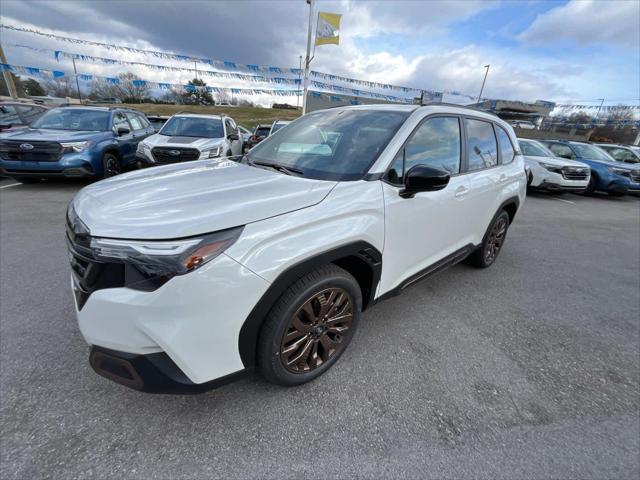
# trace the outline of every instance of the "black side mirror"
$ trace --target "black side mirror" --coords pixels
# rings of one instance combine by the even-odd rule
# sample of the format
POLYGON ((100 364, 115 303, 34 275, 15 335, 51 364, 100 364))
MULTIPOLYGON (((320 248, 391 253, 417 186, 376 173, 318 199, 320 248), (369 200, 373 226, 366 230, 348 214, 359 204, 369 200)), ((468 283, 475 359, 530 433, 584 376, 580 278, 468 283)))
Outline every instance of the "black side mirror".
POLYGON ((239 139, 239 135, 237 134, 232 133, 228 135, 228 139, 232 141, 240 140, 239 139))
POLYGON ((125 127, 118 127, 117 130, 117 134, 118 136, 122 136, 126 135, 130 133, 130 129, 125 127))
POLYGON ((448 185, 450 178, 450 174, 443 170, 423 165, 417 165, 408 170, 405 177, 405 187, 400 192, 400 196, 404 198, 412 198, 416 193, 442 190, 448 185))

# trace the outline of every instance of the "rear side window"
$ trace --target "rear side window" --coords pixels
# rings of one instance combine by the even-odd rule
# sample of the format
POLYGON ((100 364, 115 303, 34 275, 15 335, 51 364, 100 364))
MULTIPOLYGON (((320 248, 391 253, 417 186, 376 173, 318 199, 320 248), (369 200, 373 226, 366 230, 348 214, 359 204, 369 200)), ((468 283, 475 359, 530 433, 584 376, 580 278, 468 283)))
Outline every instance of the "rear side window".
POLYGON ((506 131, 500 126, 496 125, 496 130, 500 147, 500 164, 506 164, 510 163, 514 160, 515 152, 513 146, 509 137, 506 131))
POLYGON ((265 136, 269 135, 270 129, 270 127, 258 127, 260 128, 256 128, 256 132, 255 135, 260 136, 265 136))
POLYGON ((570 147, 562 144, 550 144, 549 149, 557 156, 563 158, 571 159, 575 158, 575 154, 573 152, 570 147))
POLYGON ((435 117, 427 120, 420 125, 406 145, 396 156, 386 177, 389 182, 402 185, 405 172, 417 165, 424 165, 443 170, 452 175, 460 173, 461 145, 461 137, 459 121, 457 117, 435 117))
POLYGON ((494 132, 493 125, 489 122, 466 118, 465 121, 467 137, 468 167, 468 171, 475 171, 492 167, 498 164, 498 154, 496 138, 494 132))

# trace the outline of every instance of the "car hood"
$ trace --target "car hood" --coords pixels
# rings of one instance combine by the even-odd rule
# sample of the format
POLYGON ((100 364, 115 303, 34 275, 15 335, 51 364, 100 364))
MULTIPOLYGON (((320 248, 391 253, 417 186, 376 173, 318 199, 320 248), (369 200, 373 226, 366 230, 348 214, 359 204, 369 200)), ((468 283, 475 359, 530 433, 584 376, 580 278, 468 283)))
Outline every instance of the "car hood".
POLYGON ((527 156, 524 156, 525 160, 530 161, 537 162, 541 162, 559 167, 563 167, 568 166, 575 167, 588 168, 590 167, 586 164, 578 161, 556 157, 527 156))
POLYGON ((159 146, 182 147, 194 148, 201 150, 217 146, 224 143, 224 138, 205 138, 176 136, 171 136, 156 134, 144 140, 148 144, 152 147, 159 146))
POLYGON ((635 165, 617 161, 613 160, 610 161, 606 160, 586 158, 581 157, 580 160, 587 162, 593 162, 612 167, 620 168, 628 170, 640 170, 640 165, 635 165))
POLYGON ((18 140, 28 142, 29 140, 36 141, 52 141, 63 142, 80 141, 98 136, 109 134, 109 132, 83 131, 56 130, 48 129, 41 129, 25 128, 19 130, 6 132, 2 135, 2 139, 13 140, 18 140))
POLYGON ((311 206, 323 200, 337 182, 307 179, 228 161, 203 160, 136 171, 98 182, 82 189, 72 201, 77 214, 94 236, 134 239, 164 239, 188 237, 243 225, 311 206))

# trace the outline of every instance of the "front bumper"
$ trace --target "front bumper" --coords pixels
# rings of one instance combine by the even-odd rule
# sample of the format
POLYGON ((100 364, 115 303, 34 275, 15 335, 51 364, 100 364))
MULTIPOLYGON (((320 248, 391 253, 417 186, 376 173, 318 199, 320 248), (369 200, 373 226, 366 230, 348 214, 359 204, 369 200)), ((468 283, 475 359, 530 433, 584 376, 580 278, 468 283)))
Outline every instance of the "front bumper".
POLYGON ((529 184, 529 188, 539 190, 558 192, 562 191, 579 193, 584 191, 587 187, 589 182, 589 177, 582 180, 572 180, 564 178, 562 174, 550 171, 543 167, 537 164, 530 165, 531 177, 529 184))
POLYGON ((24 177, 51 178, 79 178, 92 177, 96 175, 91 156, 83 152, 81 153, 64 154, 58 161, 40 161, 12 160, 0 159, 0 173, 7 176, 19 178, 24 177))
POLYGON ((92 346, 133 355, 165 354, 192 384, 202 384, 245 370, 239 351, 240 330, 246 318, 269 286, 268 282, 226 255, 222 254, 203 267, 190 273, 175 277, 154 291, 141 291, 123 287, 94 290, 80 309, 76 301, 77 316, 80 330, 86 341, 92 346))
POLYGON ((110 380, 136 390, 149 393, 180 393, 187 394, 200 393, 230 383, 247 375, 250 370, 243 370, 209 382, 199 384, 193 383, 165 353, 159 353, 143 355, 115 351, 95 346, 90 349, 90 365, 96 373, 110 380))

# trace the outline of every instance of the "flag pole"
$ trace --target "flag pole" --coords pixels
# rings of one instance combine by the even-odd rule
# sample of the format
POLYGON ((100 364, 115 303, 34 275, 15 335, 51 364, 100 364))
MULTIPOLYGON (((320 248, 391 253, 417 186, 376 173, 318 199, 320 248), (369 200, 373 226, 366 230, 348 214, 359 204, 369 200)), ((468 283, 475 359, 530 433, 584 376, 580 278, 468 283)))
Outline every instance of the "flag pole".
POLYGON ((309 81, 309 73, 311 49, 312 34, 313 20, 314 0, 306 0, 309 5, 309 15, 308 30, 307 49, 306 54, 304 74, 303 103, 302 114, 304 115, 306 113, 307 103, 307 96, 309 81))

